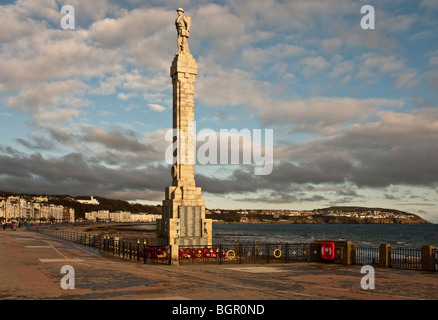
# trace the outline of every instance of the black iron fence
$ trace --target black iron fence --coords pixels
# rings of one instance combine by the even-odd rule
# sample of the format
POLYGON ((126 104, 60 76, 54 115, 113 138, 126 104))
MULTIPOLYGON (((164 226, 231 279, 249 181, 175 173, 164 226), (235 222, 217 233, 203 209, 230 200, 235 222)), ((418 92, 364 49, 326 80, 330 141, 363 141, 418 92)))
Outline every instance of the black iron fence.
MULTIPOLYGON (((262 263, 300 261, 310 261, 310 249, 308 243, 279 244, 259 244, 256 242, 248 244, 240 243, 223 245, 222 244, 202 247, 186 246, 179 246, 179 263, 215 263, 219 264, 226 263, 262 263)), ((120 239, 116 237, 103 236, 49 228, 42 228, 28 227, 27 230, 37 231, 53 237, 70 241, 76 243, 91 247, 102 252, 123 258, 129 260, 157 264, 170 264, 170 247, 154 246, 148 245, 145 240, 132 241, 120 239)))
POLYGON ((168 248, 164 247, 148 245, 145 240, 132 241, 119 239, 116 237, 102 236, 63 230, 59 230, 48 228, 41 228, 28 227, 27 230, 36 231, 57 238, 66 240, 83 245, 91 247, 101 252, 109 254, 133 261, 141 261, 144 263, 149 263, 158 264, 156 263, 168 264, 170 259, 169 255, 168 248))
POLYGON ((379 263, 379 247, 371 246, 368 247, 364 246, 354 246, 353 248, 355 264, 360 265, 378 265, 379 263))
MULTIPOLYGON (((311 261, 311 243, 275 243, 261 244, 257 242, 251 243, 240 243, 236 242, 232 244, 219 244, 201 247, 187 246, 179 246, 178 256, 180 264, 191 263, 241 264, 246 263, 286 263, 294 261, 311 261)), ((170 264, 171 256, 170 247, 156 246, 148 244, 146 239, 134 241, 120 239, 113 237, 55 229, 45 227, 41 228, 27 227, 27 230, 37 231, 53 237, 66 240, 93 248, 101 252, 132 261, 157 264, 170 264)), ((396 268, 417 269, 422 269, 422 248, 389 247, 389 258, 390 262, 388 266, 396 268)), ((373 246, 360 246, 352 245, 352 263, 359 265, 379 265, 380 259, 380 248, 373 246)), ((438 248, 434 248, 432 256, 434 260, 435 271, 438 270, 438 248)))
POLYGON ((308 243, 263 244, 255 243, 236 243, 234 244, 199 247, 189 246, 179 248, 179 263, 194 263, 198 262, 207 263, 235 263, 239 264, 246 263, 271 263, 280 262, 287 263, 291 261, 310 261, 310 249, 308 243))
POLYGON ((421 269, 422 263, 422 253, 421 248, 411 248, 399 247, 390 248, 391 263, 391 267, 397 268, 416 269, 421 269))

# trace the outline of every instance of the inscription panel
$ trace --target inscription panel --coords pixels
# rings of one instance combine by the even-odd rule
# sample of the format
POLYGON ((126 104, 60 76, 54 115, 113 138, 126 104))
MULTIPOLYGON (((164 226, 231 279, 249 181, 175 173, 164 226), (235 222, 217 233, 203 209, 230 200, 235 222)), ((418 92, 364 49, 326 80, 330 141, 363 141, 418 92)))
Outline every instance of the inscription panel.
POLYGON ((167 206, 163 206, 162 209, 161 229, 161 235, 164 236, 168 236, 169 234, 169 207, 167 206))
POLYGON ((202 206, 179 206, 178 210, 180 222, 180 237, 201 237, 202 235, 201 214, 202 206))

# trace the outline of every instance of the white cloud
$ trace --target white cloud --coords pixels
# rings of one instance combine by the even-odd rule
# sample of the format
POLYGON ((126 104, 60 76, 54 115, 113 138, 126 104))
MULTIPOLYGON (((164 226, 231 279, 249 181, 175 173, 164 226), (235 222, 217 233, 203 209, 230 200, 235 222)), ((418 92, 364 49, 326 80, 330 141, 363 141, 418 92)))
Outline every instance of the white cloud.
POLYGON ((400 107, 404 105, 403 100, 385 99, 359 99, 340 97, 314 97, 314 98, 289 101, 271 101, 268 105, 273 106, 268 109, 259 110, 261 118, 268 123, 290 123, 296 132, 325 133, 332 133, 336 132, 346 124, 351 121, 365 120, 380 108, 385 107, 400 107))
POLYGON ((154 111, 161 112, 165 110, 166 108, 158 104, 149 104, 150 109, 152 109, 154 111))
POLYGON ((323 57, 320 56, 316 57, 307 57, 302 59, 295 64, 298 66, 303 66, 302 70, 302 74, 306 77, 311 77, 321 72, 327 68, 328 68, 330 64, 323 58, 323 57))
POLYGON ((424 8, 428 10, 438 10, 438 3, 436 1, 432 0, 422 0, 420 4, 420 7, 424 8))
POLYGON ((351 61, 343 61, 335 64, 332 71, 327 75, 331 78, 337 78, 344 75, 348 74, 352 74, 356 67, 355 63, 351 61))
POLYGON ((259 69, 263 67, 267 64, 278 63, 282 60, 291 56, 302 55, 306 50, 305 48, 293 45, 285 44, 280 44, 275 45, 264 48, 245 48, 242 52, 242 63, 250 69, 259 69))
POLYGON ((205 106, 212 106, 198 114, 202 120, 221 123, 238 120, 232 124, 272 126, 278 139, 274 155, 277 162, 272 176, 253 178, 247 169, 240 168, 223 180, 212 177, 206 168, 200 180, 212 192, 258 192, 256 201, 278 201, 318 200, 302 193, 292 197, 285 194, 297 184, 317 183, 321 191, 327 182, 336 190, 344 186, 339 195, 352 195, 344 183, 379 187, 394 183, 429 184, 436 180, 436 166, 433 162, 437 136, 436 113, 433 108, 409 112, 414 89, 417 101, 411 104, 435 106, 433 96, 424 95, 428 83, 438 91, 437 55, 434 46, 436 20, 432 20, 437 1, 423 0, 417 4, 383 2, 377 12, 377 30, 367 32, 360 29, 360 5, 348 0, 296 0, 292 1, 234 0, 213 4, 206 1, 187 0, 176 6, 174 2, 128 0, 129 4, 106 0, 91 1, 17 0, 14 4, 2 6, 0 13, 0 97, 4 103, 0 113, 8 122, 17 111, 25 112, 34 132, 24 139, 21 132, 11 133, 22 149, 43 151, 43 155, 25 155, 7 145, 6 139, 0 147, 0 167, 10 175, 2 177, 1 184, 19 187, 25 185, 23 177, 39 177, 29 182, 38 190, 49 190, 55 180, 66 190, 93 190, 97 186, 102 192, 122 197, 139 197, 143 194, 157 199, 166 183, 149 185, 165 175, 170 181, 169 170, 163 166, 151 173, 144 163, 164 161, 164 134, 160 130, 136 133, 138 117, 151 108, 141 130, 159 125, 172 104, 169 68, 176 49, 175 7, 183 6, 192 18, 190 48, 198 63, 195 100, 205 106), (77 27, 73 33, 59 29, 60 7, 63 3, 75 6, 77 27), (128 129, 101 127, 101 115, 123 114, 119 121, 133 125, 128 129), (65 151, 68 156, 50 156, 65 151), (33 162, 39 164, 41 169, 32 167, 33 162), (429 45, 421 53, 426 39, 429 45), (100 110, 107 100, 111 104, 100 110), (388 85, 394 91, 384 92, 388 85))

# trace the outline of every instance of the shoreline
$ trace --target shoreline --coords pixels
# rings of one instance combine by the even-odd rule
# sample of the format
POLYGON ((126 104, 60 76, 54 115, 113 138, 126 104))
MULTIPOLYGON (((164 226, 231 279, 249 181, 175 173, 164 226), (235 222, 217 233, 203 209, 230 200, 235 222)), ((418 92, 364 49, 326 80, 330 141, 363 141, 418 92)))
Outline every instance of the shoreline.
POLYGON ((147 243, 151 243, 152 239, 156 239, 156 232, 155 228, 141 230, 129 227, 142 226, 155 226, 156 223, 146 222, 133 223, 131 222, 111 222, 107 223, 101 222, 103 223, 80 223, 69 225, 53 225, 48 227, 57 230, 62 230, 81 233, 87 233, 93 235, 100 236, 104 236, 117 237, 121 240, 147 240, 147 243))

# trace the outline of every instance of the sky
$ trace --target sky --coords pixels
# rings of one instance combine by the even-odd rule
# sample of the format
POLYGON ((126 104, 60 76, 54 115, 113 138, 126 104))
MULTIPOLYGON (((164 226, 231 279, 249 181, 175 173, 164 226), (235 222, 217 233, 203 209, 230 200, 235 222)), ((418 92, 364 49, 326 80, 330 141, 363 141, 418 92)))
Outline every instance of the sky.
POLYGON ((392 208, 417 214, 432 222, 438 223, 438 28, 438 0, 381 0, 377 1, 325 0, 234 0, 215 1, 193 0, 174 1, 50 0, 0 1, 0 190, 22 193, 90 195, 158 205, 164 198, 164 189, 171 184, 170 166, 163 155, 169 146, 164 134, 172 127, 172 87, 169 69, 177 51, 175 21, 180 6, 191 19, 189 47, 198 67, 195 85, 195 112, 196 130, 243 130, 273 132, 273 165, 271 174, 256 175, 255 164, 195 164, 196 184, 202 189, 207 208, 243 208, 308 210, 336 205, 392 208), (71 5, 74 9, 75 29, 62 29, 62 5, 71 5), (362 29, 360 21, 367 15, 360 8, 372 4, 375 14, 375 29, 362 29))

